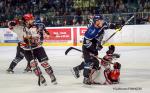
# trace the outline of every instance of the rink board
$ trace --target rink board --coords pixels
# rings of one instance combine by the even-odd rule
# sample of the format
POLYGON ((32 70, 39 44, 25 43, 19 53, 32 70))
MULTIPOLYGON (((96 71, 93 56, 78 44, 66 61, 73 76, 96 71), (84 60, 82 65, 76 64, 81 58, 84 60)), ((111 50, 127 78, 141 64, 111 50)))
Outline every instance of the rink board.
MULTIPOLYGON (((108 45, 113 44, 117 46, 150 46, 150 25, 127 25, 123 27, 121 31, 116 33, 105 45, 108 45)), ((87 27, 83 26, 78 26, 76 27, 49 27, 45 28, 49 31, 50 35, 49 39, 48 37, 47 39, 45 35, 44 43, 45 41, 44 46, 81 46, 83 40, 84 34, 87 30, 87 27)), ((0 46, 13 46, 17 45, 15 44, 18 40, 17 36, 14 32, 7 28, 0 28, 0 46)), ((115 30, 108 29, 107 31, 106 29, 103 40, 107 40, 115 31, 115 30)))

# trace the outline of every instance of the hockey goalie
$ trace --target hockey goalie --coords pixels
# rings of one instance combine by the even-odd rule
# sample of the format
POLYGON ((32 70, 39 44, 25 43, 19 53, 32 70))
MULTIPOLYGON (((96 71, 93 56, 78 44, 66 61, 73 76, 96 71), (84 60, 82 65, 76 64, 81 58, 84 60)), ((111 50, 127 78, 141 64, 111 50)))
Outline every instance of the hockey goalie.
POLYGON ((83 75, 87 73, 85 70, 85 69, 89 69, 88 72, 89 70, 88 78, 85 78, 84 76, 83 83, 86 84, 90 85, 93 84, 98 84, 102 85, 107 84, 115 84, 119 83, 120 78, 120 74, 121 64, 118 62, 115 61, 119 58, 120 58, 120 55, 116 53, 114 53, 115 51, 115 47, 114 45, 111 45, 108 47, 108 51, 107 51, 105 56, 103 58, 99 58, 99 57, 92 54, 89 55, 97 60, 97 61, 94 62, 88 66, 84 61, 79 65, 76 66, 71 70, 75 78, 79 78, 80 76, 80 71, 83 70, 83 75))
POLYGON ((106 53, 106 54, 100 61, 100 68, 99 66, 98 70, 92 69, 90 76, 91 85, 92 84, 98 84, 103 85, 114 84, 118 84, 120 79, 120 74, 121 64, 118 62, 112 62, 114 61, 118 58, 120 58, 120 55, 118 54, 110 54, 106 53))

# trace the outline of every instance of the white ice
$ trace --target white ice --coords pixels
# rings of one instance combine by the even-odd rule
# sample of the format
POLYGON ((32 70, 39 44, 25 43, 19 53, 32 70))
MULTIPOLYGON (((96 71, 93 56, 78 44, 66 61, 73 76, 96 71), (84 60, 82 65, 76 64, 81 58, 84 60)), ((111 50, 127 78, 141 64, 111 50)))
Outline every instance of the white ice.
MULTIPOLYGON (((150 47, 116 47, 116 53, 121 53, 121 58, 117 61, 122 64, 121 75, 121 80, 120 84, 112 85, 92 85, 88 86, 82 84, 82 79, 83 79, 82 74, 81 72, 81 76, 79 79, 75 79, 70 70, 73 66, 80 64, 83 59, 81 57, 81 53, 80 53, 76 51, 71 51, 67 56, 63 54, 68 47, 45 47, 45 49, 49 57, 49 62, 54 69, 54 72, 56 76, 58 81, 58 85, 52 85, 48 76, 44 71, 42 67, 42 69, 44 76, 45 76, 48 83, 48 86, 43 86, 39 87, 37 84, 37 77, 32 73, 22 73, 25 68, 26 64, 26 60, 22 60, 16 67, 14 70, 16 72, 13 74, 8 74, 7 75, 6 70, 10 64, 10 63, 15 56, 16 48, 17 47, 0 47, 0 93, 150 93, 150 47), (127 88, 135 88, 138 90, 130 89, 128 90, 127 88), (120 88, 120 90, 116 89, 120 88), (140 88, 139 90, 137 89, 140 88)), ((102 57, 107 49, 107 47, 104 47, 99 56, 102 57)), ((82 47, 77 47, 80 48, 82 47)))

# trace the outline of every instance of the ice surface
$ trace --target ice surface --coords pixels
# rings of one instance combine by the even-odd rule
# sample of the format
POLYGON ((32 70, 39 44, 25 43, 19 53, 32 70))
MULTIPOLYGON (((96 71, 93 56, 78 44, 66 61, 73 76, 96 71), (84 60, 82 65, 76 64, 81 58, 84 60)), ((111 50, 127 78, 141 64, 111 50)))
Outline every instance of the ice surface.
MULTIPOLYGON (((150 47, 116 47, 116 52, 121 54, 121 58, 117 61, 122 64, 121 75, 121 80, 120 84, 112 85, 95 85, 87 86, 82 84, 82 81, 83 77, 79 78, 80 79, 75 79, 70 71, 72 67, 77 65, 80 64, 83 59, 81 57, 81 53, 76 51, 71 51, 66 57, 64 54, 65 50, 69 47, 45 47, 45 49, 49 57, 49 62, 54 69, 59 85, 53 85, 50 83, 50 79, 43 69, 42 70, 46 79, 48 83, 48 86, 43 86, 39 87, 37 84, 37 77, 32 73, 22 73, 25 68, 26 64, 26 60, 22 60, 16 67, 14 70, 16 72, 13 74, 7 74, 6 71, 10 63, 15 56, 16 48, 17 47, 0 47, 0 93, 150 93, 150 47), (124 88, 135 88, 138 90, 120 90, 124 88), (119 90, 115 90, 119 88, 121 89, 119 90), (142 88, 139 91, 138 88, 142 88)), ((99 56, 102 57, 105 53, 107 47, 104 47, 99 56)))

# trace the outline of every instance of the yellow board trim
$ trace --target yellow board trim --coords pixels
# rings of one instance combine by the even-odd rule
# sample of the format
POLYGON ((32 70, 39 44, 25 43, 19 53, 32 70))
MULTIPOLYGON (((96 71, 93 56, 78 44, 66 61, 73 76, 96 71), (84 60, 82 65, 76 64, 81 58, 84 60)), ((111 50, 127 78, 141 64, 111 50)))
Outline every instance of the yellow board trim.
MULTIPOLYGON (((119 46, 150 46, 150 42, 148 43, 107 43, 103 46, 108 46, 114 44, 112 45, 119 46)), ((47 43, 47 42, 42 45, 44 46, 72 46, 75 44, 71 43, 47 43)), ((17 43, 0 43, 0 46, 17 46, 17 43)), ((83 44, 81 43, 77 43, 77 46, 81 46, 83 44)))
MULTIPOLYGON (((150 46, 150 42, 148 43, 107 43, 103 46, 115 45, 116 46, 150 46)), ((79 46, 83 45, 81 44, 81 43, 77 45, 79 46)))

